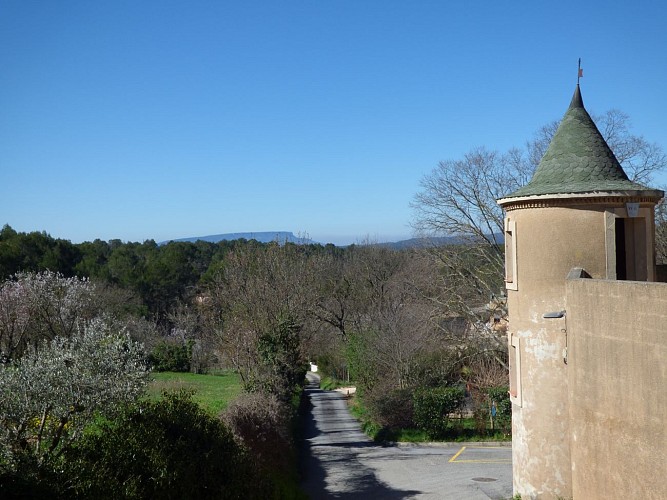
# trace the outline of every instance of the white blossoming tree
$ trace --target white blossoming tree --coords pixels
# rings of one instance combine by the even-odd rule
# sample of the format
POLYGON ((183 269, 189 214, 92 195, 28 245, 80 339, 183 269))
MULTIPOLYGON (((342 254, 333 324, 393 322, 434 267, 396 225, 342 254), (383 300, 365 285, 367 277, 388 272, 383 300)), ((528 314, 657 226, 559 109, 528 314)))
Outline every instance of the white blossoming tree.
POLYGON ((96 286, 88 280, 74 277, 67 278, 57 273, 46 271, 41 273, 19 273, 0 285, 0 363, 21 357, 30 347, 36 347, 45 339, 50 340, 56 337, 70 337, 82 323, 91 319, 100 313, 95 297, 96 286))

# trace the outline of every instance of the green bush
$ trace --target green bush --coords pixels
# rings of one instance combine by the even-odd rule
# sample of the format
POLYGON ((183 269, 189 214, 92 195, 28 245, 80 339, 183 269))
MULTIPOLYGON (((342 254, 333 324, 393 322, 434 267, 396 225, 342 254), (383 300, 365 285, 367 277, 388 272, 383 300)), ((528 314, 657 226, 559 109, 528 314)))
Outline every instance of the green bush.
POLYGON ((342 383, 348 383, 349 376, 347 368, 347 363, 343 356, 332 354, 319 354, 316 360, 319 374, 324 378, 330 378, 341 382, 342 383))
POLYGON ((489 402, 489 412, 494 401, 495 402, 496 408, 496 415, 494 418, 494 428, 503 430, 505 432, 509 432, 511 428, 512 405, 509 395, 509 387, 505 386, 489 388, 486 390, 489 402))
POLYGON ((415 391, 413 398, 414 408, 414 419, 415 423, 419 428, 424 430, 433 438, 437 438, 442 437, 447 430, 449 421, 449 414, 456 412, 460 409, 464 401, 465 394, 464 390, 460 388, 442 387, 434 388, 421 388, 415 391))
POLYGON ((192 347, 194 343, 192 340, 185 342, 171 342, 163 341, 158 343, 149 355, 149 361, 154 371, 162 372, 166 371, 177 372, 189 372, 191 367, 192 355, 192 347))
POLYGON ((279 319, 278 323, 267 329, 259 338, 257 344, 257 361, 250 375, 245 379, 244 388, 247 392, 263 392, 276 395, 281 401, 289 404, 294 396, 299 393, 304 383, 307 370, 307 365, 301 356, 300 334, 303 326, 292 317, 288 315, 279 319))
POLYGON ((158 401, 146 400, 127 408, 114 419, 100 422, 93 431, 87 433, 77 445, 64 456, 63 477, 68 478, 64 490, 65 496, 84 498, 179 498, 260 498, 266 496, 266 482, 254 472, 250 458, 223 423, 200 408, 191 398, 191 394, 182 391, 178 393, 165 393, 164 398, 158 401))
POLYGON ((346 356, 350 378, 356 386, 358 391, 362 392, 366 390, 371 390, 380 378, 377 367, 373 363, 373 346, 369 339, 375 332, 352 332, 348 337, 346 348, 346 356))

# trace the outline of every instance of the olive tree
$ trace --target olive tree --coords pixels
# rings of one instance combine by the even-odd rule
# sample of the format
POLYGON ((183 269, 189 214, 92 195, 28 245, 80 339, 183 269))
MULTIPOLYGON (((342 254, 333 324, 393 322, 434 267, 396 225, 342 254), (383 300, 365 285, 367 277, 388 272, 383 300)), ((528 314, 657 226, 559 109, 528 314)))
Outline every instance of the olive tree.
POLYGON ((0 442, 10 464, 22 456, 32 457, 38 466, 51 458, 57 457, 77 438, 98 412, 110 412, 120 404, 135 400, 142 392, 147 381, 148 372, 144 360, 144 352, 141 345, 131 340, 128 334, 110 321, 96 319, 80 327, 71 336, 57 336, 50 341, 42 340, 38 350, 28 352, 22 357, 0 367, 0 442))

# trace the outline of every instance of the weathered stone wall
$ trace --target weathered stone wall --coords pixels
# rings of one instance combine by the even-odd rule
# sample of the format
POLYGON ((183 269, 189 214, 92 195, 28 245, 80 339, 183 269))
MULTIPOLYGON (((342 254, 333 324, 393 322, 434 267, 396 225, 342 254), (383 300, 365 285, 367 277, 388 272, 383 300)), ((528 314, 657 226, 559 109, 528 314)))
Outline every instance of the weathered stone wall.
POLYGON ((567 368, 563 360, 565 319, 544 319, 543 314, 565 310, 564 284, 571 267, 582 266, 594 277, 605 277, 605 226, 604 209, 594 207, 587 209, 550 207, 511 211, 507 216, 516 223, 515 229, 517 264, 516 290, 508 290, 509 323, 510 339, 516 346, 518 359, 511 357, 509 362, 514 366, 512 383, 522 386, 513 402, 513 472, 514 492, 521 494, 524 499, 569 497, 571 489, 569 440, 564 437, 569 435, 567 368))
POLYGON ((622 498, 667 499, 667 314, 667 284, 658 283, 576 279, 566 281, 566 291, 570 432, 573 495, 575 499, 601 499, 622 498))

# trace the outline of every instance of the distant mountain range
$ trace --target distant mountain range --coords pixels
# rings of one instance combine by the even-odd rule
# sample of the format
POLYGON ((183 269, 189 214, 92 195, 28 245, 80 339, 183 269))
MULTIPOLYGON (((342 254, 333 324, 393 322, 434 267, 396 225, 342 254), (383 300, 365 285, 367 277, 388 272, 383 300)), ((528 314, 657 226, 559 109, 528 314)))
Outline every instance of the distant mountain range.
MULTIPOLYGON (((282 244, 288 242, 298 244, 317 244, 317 242, 308 238, 298 237, 291 232, 285 231, 267 231, 265 232, 247 232, 231 233, 175 239, 161 242, 160 245, 168 243, 171 241, 178 242, 190 242, 203 241, 215 243, 225 240, 231 241, 240 239, 253 240, 263 243, 277 242, 282 244)), ((414 238, 392 242, 378 243, 375 245, 399 250, 411 248, 423 248, 433 246, 460 244, 464 241, 460 237, 452 236, 448 237, 414 238)), ((497 240, 502 243, 502 235, 497 235, 497 240)))
POLYGON ((392 242, 378 243, 377 246, 387 247, 398 250, 414 248, 424 248, 436 246, 453 245, 462 243, 462 239, 460 237, 451 236, 447 237, 438 237, 418 238, 414 238, 392 242))
POLYGON ((295 236, 293 232, 283 231, 269 231, 265 232, 247 232, 231 233, 203 236, 191 237, 175 239, 162 242, 159 244, 165 244, 171 241, 176 242, 190 242, 203 241, 215 243, 226 240, 230 241, 234 240, 243 239, 249 240, 253 239, 259 242, 264 243, 277 242, 282 244, 286 242, 300 244, 306 244, 317 243, 310 239, 295 236))

